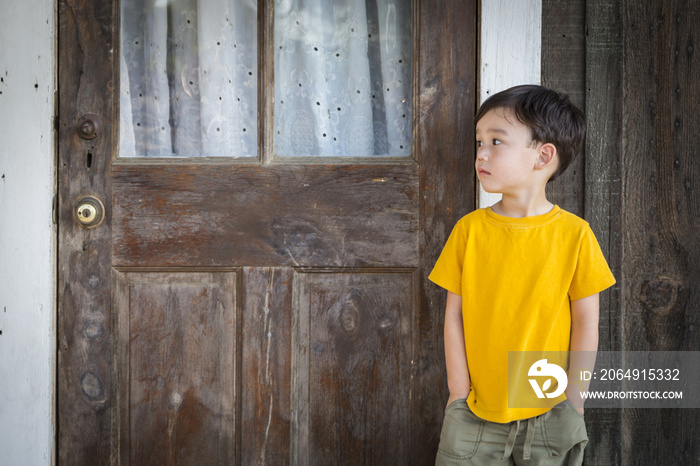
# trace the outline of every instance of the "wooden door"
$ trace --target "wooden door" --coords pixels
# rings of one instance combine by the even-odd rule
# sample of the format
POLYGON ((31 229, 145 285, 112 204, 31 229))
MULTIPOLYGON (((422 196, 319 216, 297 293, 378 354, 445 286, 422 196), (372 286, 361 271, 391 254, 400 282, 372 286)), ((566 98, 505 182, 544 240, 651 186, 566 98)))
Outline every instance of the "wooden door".
POLYGON ((455 221, 473 208, 473 124, 475 80, 476 2, 414 2, 413 144, 410 158, 377 162, 364 158, 340 161, 275 159, 272 142, 272 2, 259 2, 259 156, 250 162, 198 159, 144 161, 119 158, 119 6, 116 1, 59 1, 59 267, 58 458, 60 464, 432 464, 436 450, 446 394, 442 348, 444 293, 425 279, 455 221), (105 220, 93 229, 78 225, 75 210, 84 196, 99 198, 104 205, 105 220))

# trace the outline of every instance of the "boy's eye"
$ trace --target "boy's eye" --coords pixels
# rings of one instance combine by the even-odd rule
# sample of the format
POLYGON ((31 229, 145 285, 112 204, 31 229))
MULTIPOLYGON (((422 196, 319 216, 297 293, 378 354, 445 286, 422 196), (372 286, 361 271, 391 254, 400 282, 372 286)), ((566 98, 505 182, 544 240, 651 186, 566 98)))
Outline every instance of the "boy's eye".
POLYGON ((501 144, 501 141, 498 139, 493 139, 492 143, 493 145, 497 145, 501 144))
POLYGON ((476 147, 478 148, 482 146, 482 142, 477 140, 476 143, 476 147))

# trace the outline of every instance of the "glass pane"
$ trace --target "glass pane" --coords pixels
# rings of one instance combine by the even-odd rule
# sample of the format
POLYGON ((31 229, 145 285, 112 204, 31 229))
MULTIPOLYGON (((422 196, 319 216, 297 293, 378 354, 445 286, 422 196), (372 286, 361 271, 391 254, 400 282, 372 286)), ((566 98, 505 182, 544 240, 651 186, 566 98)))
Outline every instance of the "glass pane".
POLYGON ((255 156, 257 152, 257 9, 255 0, 121 0, 121 45, 120 156, 190 157, 255 156))
POLYGON ((275 5, 275 105, 275 154, 281 156, 409 156, 411 151, 412 6, 412 0, 276 0, 275 5))

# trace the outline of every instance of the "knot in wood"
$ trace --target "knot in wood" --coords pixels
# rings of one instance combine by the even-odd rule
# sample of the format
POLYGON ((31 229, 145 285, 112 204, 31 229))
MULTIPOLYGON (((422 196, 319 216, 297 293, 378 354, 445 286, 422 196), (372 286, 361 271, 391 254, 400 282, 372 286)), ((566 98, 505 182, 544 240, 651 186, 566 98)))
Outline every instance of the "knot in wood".
POLYGON ((340 316, 340 322, 341 326, 346 332, 350 332, 354 331, 357 327, 358 322, 359 318, 359 313, 355 307, 352 303, 344 308, 340 316))
POLYGON ((95 399, 101 397, 104 393, 104 385, 99 376, 90 371, 85 372, 81 378, 81 387, 83 392, 87 397, 91 399, 95 399))
POLYGON ((170 394, 169 398, 169 402, 173 408, 178 408, 182 403, 182 396, 179 392, 175 391, 174 391, 170 394))
POLYGON ((679 284, 674 280, 669 278, 661 277, 659 279, 647 280, 642 283, 640 294, 640 300, 645 308, 657 314, 668 314, 674 307, 678 300, 678 292, 679 284))
POLYGON ((379 328, 383 331, 387 331, 389 330, 393 327, 394 323, 394 319, 392 317, 388 316, 384 316, 384 317, 380 319, 378 324, 379 328))
POLYGON ((85 326, 84 331, 85 336, 89 339, 96 339, 101 336, 102 332, 102 326, 100 321, 92 319, 88 321, 85 326))

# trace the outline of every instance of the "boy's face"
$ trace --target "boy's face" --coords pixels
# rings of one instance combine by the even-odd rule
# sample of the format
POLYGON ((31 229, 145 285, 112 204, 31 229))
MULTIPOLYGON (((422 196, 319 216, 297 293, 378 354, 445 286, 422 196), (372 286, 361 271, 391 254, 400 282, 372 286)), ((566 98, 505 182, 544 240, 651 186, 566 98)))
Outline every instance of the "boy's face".
POLYGON ((500 108, 496 108, 487 112, 478 122, 476 126, 477 155, 475 164, 477 175, 485 191, 492 193, 515 194, 524 194, 538 187, 535 169, 542 144, 533 144, 529 128, 518 121, 511 111, 500 108))

